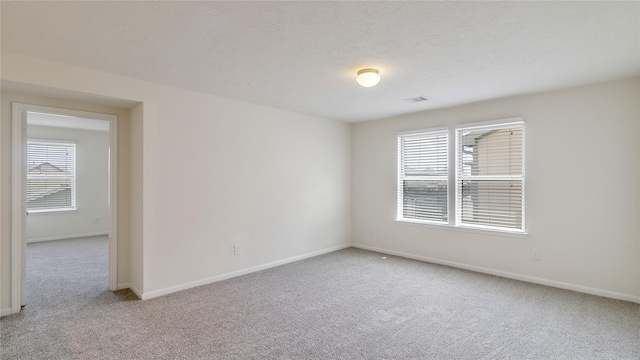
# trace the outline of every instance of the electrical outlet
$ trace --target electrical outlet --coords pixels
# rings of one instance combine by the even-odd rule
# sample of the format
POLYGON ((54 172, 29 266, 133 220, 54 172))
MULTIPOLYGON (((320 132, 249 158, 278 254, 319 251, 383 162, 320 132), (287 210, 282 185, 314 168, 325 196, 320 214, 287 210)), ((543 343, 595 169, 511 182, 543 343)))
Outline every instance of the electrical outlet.
POLYGON ((240 255, 240 245, 234 245, 234 255, 240 255))
POLYGON ((532 253, 532 260, 535 261, 540 261, 541 257, 540 256, 540 252, 538 250, 534 250, 532 253))
POLYGON ((101 222, 101 218, 100 217, 96 217, 94 220, 95 223, 98 224, 101 222))

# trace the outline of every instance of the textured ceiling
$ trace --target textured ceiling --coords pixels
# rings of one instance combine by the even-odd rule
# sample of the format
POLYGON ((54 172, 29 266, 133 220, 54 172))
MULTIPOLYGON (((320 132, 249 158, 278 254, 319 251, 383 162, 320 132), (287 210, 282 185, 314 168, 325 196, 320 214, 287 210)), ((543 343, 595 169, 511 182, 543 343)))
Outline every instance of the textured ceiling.
POLYGON ((328 118, 354 122, 512 95, 536 92, 632 76, 640 74, 640 2, 266 2, 1 2, 1 51, 15 52, 173 86, 328 118), (357 70, 365 67, 379 68, 382 79, 379 85, 368 89, 358 86, 355 80, 357 70), (409 103, 402 100, 417 96, 429 97, 427 102, 409 103))

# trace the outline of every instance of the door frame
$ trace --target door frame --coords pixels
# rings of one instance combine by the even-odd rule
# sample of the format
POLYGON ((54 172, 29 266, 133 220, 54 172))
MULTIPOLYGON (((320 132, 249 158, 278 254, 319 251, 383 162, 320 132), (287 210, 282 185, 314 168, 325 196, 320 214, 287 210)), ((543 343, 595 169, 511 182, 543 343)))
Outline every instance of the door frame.
POLYGON ((12 238, 11 247, 12 251, 11 272, 12 279, 11 306, 12 313, 17 313, 26 301, 26 238, 25 234, 26 218, 26 197, 24 193, 26 189, 26 113, 30 111, 110 121, 109 132, 110 141, 109 152, 109 241, 109 273, 108 290, 113 291, 117 290, 117 189, 117 116, 115 115, 28 104, 13 102, 12 107, 12 238))

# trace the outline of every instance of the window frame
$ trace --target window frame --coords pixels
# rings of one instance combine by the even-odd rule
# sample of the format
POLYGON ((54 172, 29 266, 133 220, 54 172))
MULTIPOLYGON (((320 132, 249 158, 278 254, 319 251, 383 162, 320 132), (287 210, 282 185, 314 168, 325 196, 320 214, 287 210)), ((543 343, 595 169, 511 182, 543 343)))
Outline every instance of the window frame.
POLYGON ((397 162, 396 217, 395 221, 402 224, 440 228, 445 228, 467 232, 499 235, 513 237, 527 237, 526 218, 526 196, 525 189, 526 179, 525 122, 523 117, 514 117, 502 119, 468 123, 462 123, 451 126, 430 128, 399 132, 397 134, 397 162), (459 158, 458 129, 474 128, 510 126, 518 123, 522 128, 522 174, 517 180, 522 183, 521 229, 469 224, 461 223, 459 219, 458 202, 458 194, 459 158), (446 130, 448 137, 448 171, 447 194, 447 223, 407 218, 403 218, 401 193, 400 189, 401 183, 401 159, 400 136, 407 135, 433 132, 446 130))
MULTIPOLYGON (((28 201, 26 204, 26 210, 29 215, 39 215, 56 214, 78 212, 77 205, 77 145, 75 141, 71 140, 44 139, 28 138, 26 142, 25 151, 25 161, 26 169, 28 172, 28 150, 29 144, 34 144, 50 146, 69 146, 72 150, 72 165, 73 169, 71 179, 71 207, 66 207, 46 208, 34 209, 28 207, 28 201)), ((28 184, 29 176, 27 172, 25 181, 25 193, 27 193, 29 188, 28 184)))
MULTIPOLYGON (((425 224, 442 225, 447 225, 451 220, 450 195, 451 196, 450 186, 451 170, 450 146, 451 142, 449 127, 432 128, 401 132, 397 133, 397 174, 396 217, 397 221, 409 222, 425 224), (447 161, 447 174, 439 177, 444 178, 447 184, 446 195, 446 203, 447 209, 446 213, 447 221, 441 221, 424 219, 404 218, 404 196, 400 196, 404 193, 403 172, 402 165, 403 167, 402 159, 403 155, 402 148, 402 139, 408 137, 424 135, 437 135, 439 134, 445 134, 447 143, 446 151, 447 161)), ((429 177, 425 176, 425 180, 429 177)))
POLYGON ((516 233, 525 233, 526 226, 525 219, 525 124, 522 117, 505 119, 456 125, 453 131, 453 135, 455 139, 455 177, 454 181, 455 191, 455 201, 454 205, 455 219, 455 225, 459 227, 501 232, 516 233), (475 129, 504 129, 516 125, 521 126, 522 132, 522 137, 521 142, 522 146, 521 161, 521 176, 509 176, 503 175, 486 177, 486 181, 521 181, 521 228, 511 228, 496 226, 471 224, 462 222, 460 209, 462 199, 458 187, 459 182, 462 177, 468 177, 460 174, 461 168, 459 161, 461 148, 459 142, 459 131, 475 129))

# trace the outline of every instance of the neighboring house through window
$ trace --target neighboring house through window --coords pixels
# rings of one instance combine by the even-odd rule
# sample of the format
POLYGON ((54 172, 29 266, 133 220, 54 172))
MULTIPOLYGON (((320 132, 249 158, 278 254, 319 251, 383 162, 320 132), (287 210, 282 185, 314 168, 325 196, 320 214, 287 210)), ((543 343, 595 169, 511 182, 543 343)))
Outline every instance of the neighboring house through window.
POLYGON ((75 192, 75 143, 49 140, 27 140, 26 163, 27 176, 26 187, 26 203, 28 212, 47 212, 76 210, 75 192))
POLYGON ((521 118, 488 123, 460 125, 455 130, 455 177, 448 172, 448 154, 451 149, 448 143, 449 130, 445 129, 431 129, 398 134, 398 220, 503 231, 524 232, 524 125, 521 118), (448 197, 448 188, 455 188, 455 206, 447 206, 453 200, 448 197), (448 217, 448 208, 454 212, 448 217))

